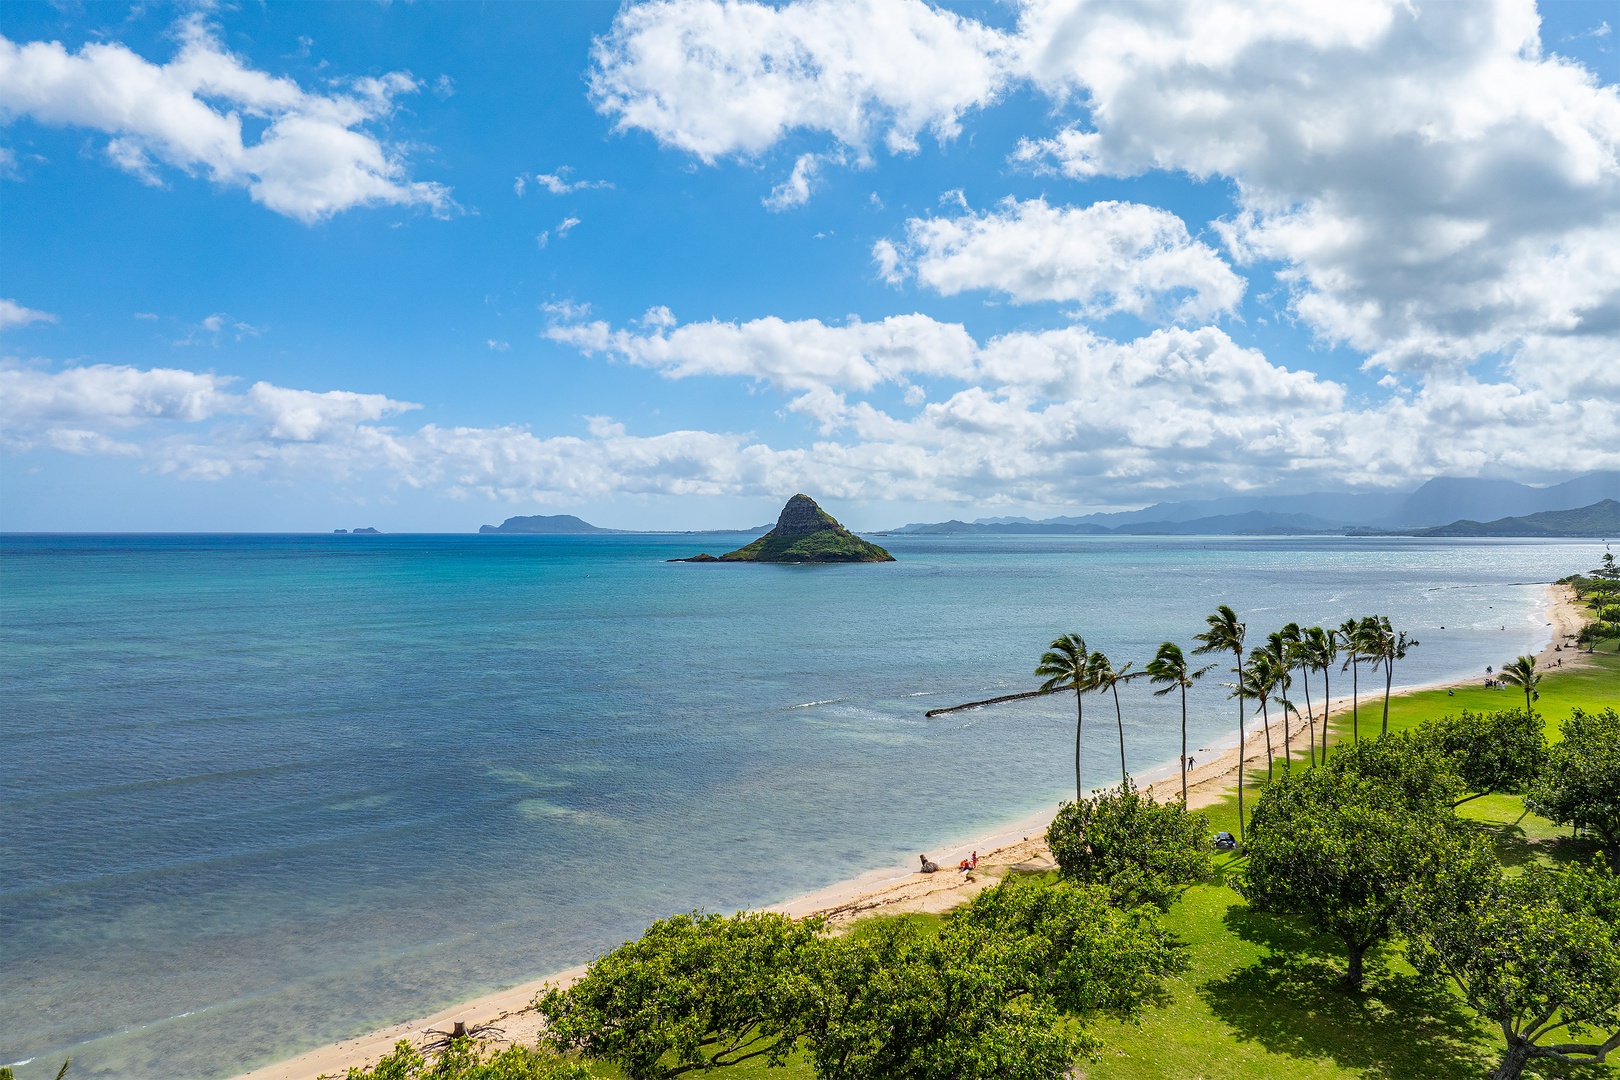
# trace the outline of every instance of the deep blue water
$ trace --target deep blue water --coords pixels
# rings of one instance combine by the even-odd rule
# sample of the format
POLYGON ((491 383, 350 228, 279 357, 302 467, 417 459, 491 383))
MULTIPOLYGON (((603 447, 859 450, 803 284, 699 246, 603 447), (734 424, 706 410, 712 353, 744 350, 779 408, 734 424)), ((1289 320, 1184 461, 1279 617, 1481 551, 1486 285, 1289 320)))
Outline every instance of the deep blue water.
MULTIPOLYGON (((976 833, 1073 794, 1071 706, 1052 699, 925 720, 925 708, 1031 686, 1030 668, 1053 635, 1075 629, 1116 659, 1143 662, 1165 637, 1187 644, 1215 603, 1232 603, 1256 636, 1293 619, 1309 625, 1381 611, 1422 640, 1396 678, 1406 684, 1473 673, 1541 644, 1540 583, 1594 565, 1602 546, 1589 542, 1152 538, 887 538, 897 564, 828 567, 676 565, 663 559, 731 546, 736 537, 7 536, 0 539, 0 734, 0 1063, 36 1058, 18 1077, 46 1076, 71 1051, 75 1077, 218 1077, 586 960, 671 910, 763 905, 976 833)), ((1127 752, 1135 769, 1176 755, 1174 705, 1135 683, 1125 693, 1127 752)), ((1195 744, 1225 736, 1234 711, 1213 682, 1192 696, 1195 744)), ((1112 724, 1087 729, 1088 776, 1104 783, 1118 758, 1112 724)))

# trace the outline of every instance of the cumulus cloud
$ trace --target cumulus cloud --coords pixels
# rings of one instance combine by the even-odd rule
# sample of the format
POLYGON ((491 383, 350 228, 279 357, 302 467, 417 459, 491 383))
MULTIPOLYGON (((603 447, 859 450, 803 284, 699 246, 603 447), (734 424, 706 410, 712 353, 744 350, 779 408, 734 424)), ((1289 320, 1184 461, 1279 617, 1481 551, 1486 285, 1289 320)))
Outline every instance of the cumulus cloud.
POLYGON ((769 195, 762 200, 763 205, 770 210, 778 212, 806 204, 819 178, 823 156, 816 154, 804 154, 799 156, 789 177, 773 188, 769 195))
POLYGON ((55 323, 57 319, 56 315, 26 307, 10 299, 0 298, 0 329, 16 326, 24 326, 38 322, 55 323))
POLYGON ((279 213, 309 224, 361 205, 423 206, 442 214, 453 206, 448 188, 436 183, 410 180, 404 156, 367 128, 391 114, 394 98, 419 89, 414 78, 399 72, 347 80, 343 91, 324 94, 305 90, 294 81, 258 70, 224 48, 199 16, 179 23, 180 50, 167 64, 154 64, 120 44, 89 43, 73 54, 57 42, 16 43, 0 36, 0 119, 28 118, 45 125, 87 128, 111 136, 104 149, 112 163, 151 184, 162 183, 164 165, 229 186, 245 188, 254 200, 279 213), (244 117, 265 124, 256 141, 244 140, 244 117))
POLYGON ((595 43, 591 91, 599 109, 614 118, 619 130, 641 130, 710 164, 725 156, 758 154, 794 128, 822 132, 861 155, 879 138, 894 152, 911 152, 924 131, 946 140, 959 133, 962 114, 992 102, 1007 84, 1006 39, 1000 32, 917 0, 800 0, 777 7, 745 0, 657 0, 621 9, 608 33, 595 43))
POLYGON ((1367 352, 1373 363, 1404 371, 1464 365, 1487 353, 1514 349, 1536 334, 1614 336, 1609 313, 1620 306, 1620 277, 1612 255, 1620 246, 1620 95, 1577 63, 1542 53, 1538 16, 1531 0, 1505 0, 1465 5, 1359 0, 1330 5, 1255 5, 1224 0, 1193 5, 1079 4, 1063 0, 1029 0, 1019 22, 1029 77, 1056 97, 1080 95, 1089 107, 1087 121, 1023 146, 1022 157, 1080 178, 1169 170, 1236 181, 1240 213, 1223 227, 1230 249, 1244 262, 1279 261, 1297 314, 1325 338, 1367 352))
POLYGON ((1099 316, 1121 311, 1143 316, 1161 312, 1178 321, 1204 319, 1237 306, 1246 284, 1210 246, 1192 239, 1180 217, 1163 210, 1134 203, 1102 202, 1079 208, 1051 207, 1042 199, 1024 201, 1008 198, 993 211, 980 214, 908 219, 904 244, 881 241, 873 250, 884 276, 894 283, 913 273, 919 282, 947 296, 978 289, 1001 293, 1020 303, 1051 301, 1075 303, 1086 315, 1099 316))

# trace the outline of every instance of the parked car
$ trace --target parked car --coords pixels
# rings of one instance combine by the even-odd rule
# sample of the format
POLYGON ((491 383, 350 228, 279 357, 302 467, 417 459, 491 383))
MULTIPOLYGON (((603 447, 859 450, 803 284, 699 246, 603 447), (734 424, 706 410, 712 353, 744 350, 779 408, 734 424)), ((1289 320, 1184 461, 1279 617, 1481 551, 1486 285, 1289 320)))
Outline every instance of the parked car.
POLYGON ((1220 831, 1215 834, 1214 845, 1217 850, 1235 850, 1237 845, 1235 839, 1231 833, 1226 831, 1220 831))

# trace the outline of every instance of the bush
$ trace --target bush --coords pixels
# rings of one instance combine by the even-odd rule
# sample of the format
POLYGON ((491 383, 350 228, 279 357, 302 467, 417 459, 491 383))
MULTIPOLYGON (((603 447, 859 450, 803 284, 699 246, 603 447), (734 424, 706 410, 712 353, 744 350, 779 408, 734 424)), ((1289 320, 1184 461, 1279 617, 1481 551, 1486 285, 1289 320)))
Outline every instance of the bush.
POLYGON ((1047 832, 1047 841, 1065 879, 1106 887, 1118 906, 1152 904, 1165 911, 1187 887, 1212 873, 1210 825, 1204 814, 1187 811, 1179 802, 1160 804, 1127 781, 1121 788, 1092 798, 1062 805, 1047 832))
POLYGON ((344 1080, 590 1080, 590 1073, 583 1067, 536 1048, 514 1045, 491 1052, 465 1039, 458 1039, 434 1059, 427 1059, 405 1040, 399 1040, 392 1052, 367 1069, 350 1068, 344 1080))

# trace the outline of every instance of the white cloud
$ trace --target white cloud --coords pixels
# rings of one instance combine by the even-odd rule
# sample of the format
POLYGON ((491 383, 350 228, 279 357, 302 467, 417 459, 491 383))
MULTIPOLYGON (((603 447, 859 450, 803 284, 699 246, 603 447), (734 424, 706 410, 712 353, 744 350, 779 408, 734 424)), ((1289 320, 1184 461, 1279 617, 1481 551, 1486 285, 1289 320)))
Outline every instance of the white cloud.
POLYGON ((24 326, 38 322, 56 323, 57 319, 56 315, 26 307, 10 299, 0 298, 0 329, 16 326, 24 326))
POLYGON ((908 219, 903 245, 881 240, 873 249, 882 274, 893 283, 912 273, 921 283, 947 296, 978 288, 1002 293, 1019 303, 1050 301, 1076 303, 1088 317, 1122 311, 1145 316, 1161 312, 1177 320, 1204 319, 1237 306, 1246 285, 1210 246, 1192 239, 1180 218, 1164 210, 1132 203, 1102 202, 1080 208, 1050 207, 1042 198, 1020 202, 1009 197, 990 213, 908 219))
POLYGON ((521 198, 525 194, 526 184, 525 177, 521 176, 515 178, 513 187, 515 195, 521 198))
POLYGON ((1367 352, 1373 363, 1410 370, 1464 365, 1489 352, 1514 350, 1535 334, 1599 334, 1619 344, 1610 314, 1620 301, 1620 94, 1577 63, 1542 53, 1537 12, 1529 0, 1452 4, 1357 0, 1333 4, 1252 4, 1226 0, 1180 6, 1030 0, 1019 23, 1032 79, 1055 96, 1080 96, 1089 107, 1088 121, 1024 146, 1025 161, 1045 161, 1076 177, 1168 170, 1235 180, 1241 213, 1225 226, 1226 240, 1242 261, 1279 260, 1297 314, 1325 338, 1367 352))
POLYGON ((820 173, 822 154, 802 154, 796 159, 794 167, 789 177, 774 187, 770 194, 761 201, 767 209, 778 212, 800 206, 808 202, 820 173))
POLYGON ((581 219, 572 216, 568 216, 551 231, 559 238, 563 238, 567 236, 568 232, 581 223, 581 219))
POLYGON ((565 195, 581 190, 604 189, 613 189, 615 185, 611 182, 599 180, 581 180, 571 181, 566 178, 573 170, 568 166, 561 166, 554 174, 537 174, 534 179, 552 195, 565 195))
POLYGON ((1000 32, 916 0, 798 0, 778 7, 742 0, 658 0, 621 9, 609 32, 595 43, 591 90, 600 110, 614 117, 619 130, 639 129, 710 164, 724 156, 758 154, 794 128, 817 130, 862 155, 879 136, 894 153, 914 150, 923 131, 947 140, 958 134, 962 114, 993 101, 1008 81, 1004 55, 1008 43, 1000 32))
POLYGON ((222 185, 246 188, 254 200, 276 212, 310 224, 359 205, 420 205, 442 214, 453 206, 448 189, 438 183, 410 181, 403 156, 364 128, 391 113, 394 98, 419 88, 411 76, 398 72, 349 80, 345 92, 323 94, 306 91, 293 80, 258 71, 224 48, 199 16, 180 22, 181 50, 166 64, 153 64, 120 44, 89 43, 71 54, 58 42, 15 43, 0 36, 0 116, 11 121, 24 116, 45 125, 91 128, 111 136, 105 150, 114 164, 150 183, 161 183, 160 164, 203 175, 222 185), (243 116, 266 125, 255 142, 244 142, 243 116))

